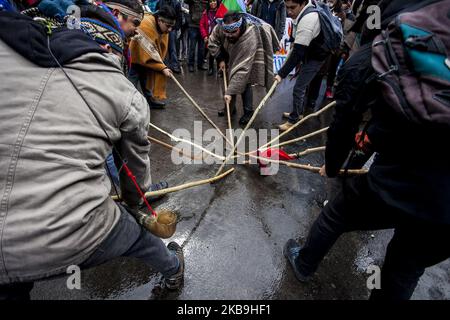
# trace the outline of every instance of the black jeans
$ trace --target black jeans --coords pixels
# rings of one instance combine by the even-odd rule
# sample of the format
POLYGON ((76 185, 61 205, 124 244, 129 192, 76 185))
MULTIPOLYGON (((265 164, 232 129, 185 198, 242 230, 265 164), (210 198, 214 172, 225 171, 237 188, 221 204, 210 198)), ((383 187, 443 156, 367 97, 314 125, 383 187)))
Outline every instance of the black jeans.
POLYGON ((394 235, 387 248, 384 264, 381 271, 381 289, 372 290, 371 299, 400 300, 408 300, 412 295, 419 280, 426 268, 436 264, 450 257, 450 225, 440 224, 420 220, 384 203, 382 199, 369 188, 367 175, 363 175, 352 178, 347 178, 342 191, 323 210, 312 226, 304 246, 300 252, 296 263, 302 274, 310 275, 315 272, 319 264, 341 234, 352 231, 361 230, 395 229, 394 235))
MULTIPOLYGON (((244 114, 248 114, 252 112, 253 112, 253 95, 252 86, 248 83, 244 91, 241 95, 243 106, 244 114)), ((230 112, 236 108, 236 105, 237 95, 232 95, 232 99, 230 103, 230 112)))
POLYGON ((324 61, 314 60, 309 60, 301 65, 299 73, 297 77, 296 82, 293 89, 293 107, 288 119, 289 123, 296 123, 301 115, 303 115, 304 111, 304 105, 306 97, 306 91, 308 87, 313 80, 320 71, 324 61))

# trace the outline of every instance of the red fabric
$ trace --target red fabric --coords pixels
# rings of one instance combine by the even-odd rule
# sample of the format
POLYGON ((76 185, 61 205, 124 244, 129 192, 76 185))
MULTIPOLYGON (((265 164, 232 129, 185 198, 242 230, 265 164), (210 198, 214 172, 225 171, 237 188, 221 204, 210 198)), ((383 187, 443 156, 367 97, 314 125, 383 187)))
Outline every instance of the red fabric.
POLYGON ((150 211, 154 217, 157 217, 157 214, 150 205, 144 194, 138 184, 136 178, 128 167, 126 163, 124 161, 123 164, 123 168, 128 176, 132 181, 136 188, 136 189, 143 200, 147 207, 150 211))
POLYGON ((207 14, 207 11, 205 10, 202 15, 200 22, 200 32, 203 39, 209 36, 208 29, 209 31, 209 22, 207 14))
MULTIPOLYGON (((265 158, 273 160, 294 160, 295 158, 291 156, 284 151, 276 148, 274 149, 269 148, 263 151, 257 151, 257 156, 261 158, 265 158)), ((258 163, 260 167, 266 167, 268 163, 269 162, 267 162, 263 160, 257 159, 257 163, 258 163)))
POLYGON ((362 137, 363 132, 358 132, 355 136, 355 140, 357 148, 357 149, 361 150, 365 152, 369 152, 370 150, 371 143, 367 134, 364 134, 364 137, 362 137))

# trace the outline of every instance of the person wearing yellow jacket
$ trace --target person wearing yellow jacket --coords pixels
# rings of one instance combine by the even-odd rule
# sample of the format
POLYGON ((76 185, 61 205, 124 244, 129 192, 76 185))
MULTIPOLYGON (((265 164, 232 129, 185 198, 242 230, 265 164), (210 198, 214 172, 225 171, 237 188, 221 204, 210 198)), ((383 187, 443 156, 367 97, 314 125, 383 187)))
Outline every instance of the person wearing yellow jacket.
POLYGON ((166 99, 166 87, 167 77, 171 77, 172 73, 168 66, 165 65, 163 61, 167 54, 168 50, 168 34, 172 29, 175 24, 176 16, 174 9, 168 6, 164 6, 158 11, 153 14, 145 14, 142 22, 137 31, 138 34, 133 39, 130 44, 132 66, 130 72, 129 78, 135 85, 140 84, 143 93, 147 100, 151 109, 164 109, 165 103, 161 101, 166 99))

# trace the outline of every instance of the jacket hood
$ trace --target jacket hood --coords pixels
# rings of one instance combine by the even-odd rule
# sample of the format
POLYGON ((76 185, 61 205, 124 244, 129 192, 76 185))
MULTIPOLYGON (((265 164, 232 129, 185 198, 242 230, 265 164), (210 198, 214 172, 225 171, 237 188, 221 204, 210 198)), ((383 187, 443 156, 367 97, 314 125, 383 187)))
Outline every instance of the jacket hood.
MULTIPOLYGON (((48 50, 48 37, 46 31, 46 27, 41 23, 32 19, 33 18, 17 13, 4 11, 0 13, 0 37, 4 42, 18 53, 28 60, 42 67, 56 67, 58 66, 48 50)), ((52 29, 50 36, 49 34, 51 50, 61 65, 67 64, 70 61, 84 54, 92 52, 101 53, 107 52, 87 35, 80 30, 63 27, 57 29, 52 29)))

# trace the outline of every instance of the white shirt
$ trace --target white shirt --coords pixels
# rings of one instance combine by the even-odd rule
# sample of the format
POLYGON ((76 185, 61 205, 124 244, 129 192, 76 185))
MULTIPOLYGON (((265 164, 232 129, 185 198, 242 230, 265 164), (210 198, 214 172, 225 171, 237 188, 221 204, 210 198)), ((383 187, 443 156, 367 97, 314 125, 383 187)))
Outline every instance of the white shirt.
POLYGON ((313 6, 311 0, 309 0, 307 5, 303 9, 293 23, 293 33, 295 38, 294 43, 306 46, 310 45, 311 41, 319 35, 321 30, 320 27, 320 23, 319 14, 316 12, 312 12, 304 16, 303 16, 300 21, 300 17, 305 10, 309 7, 313 6))

